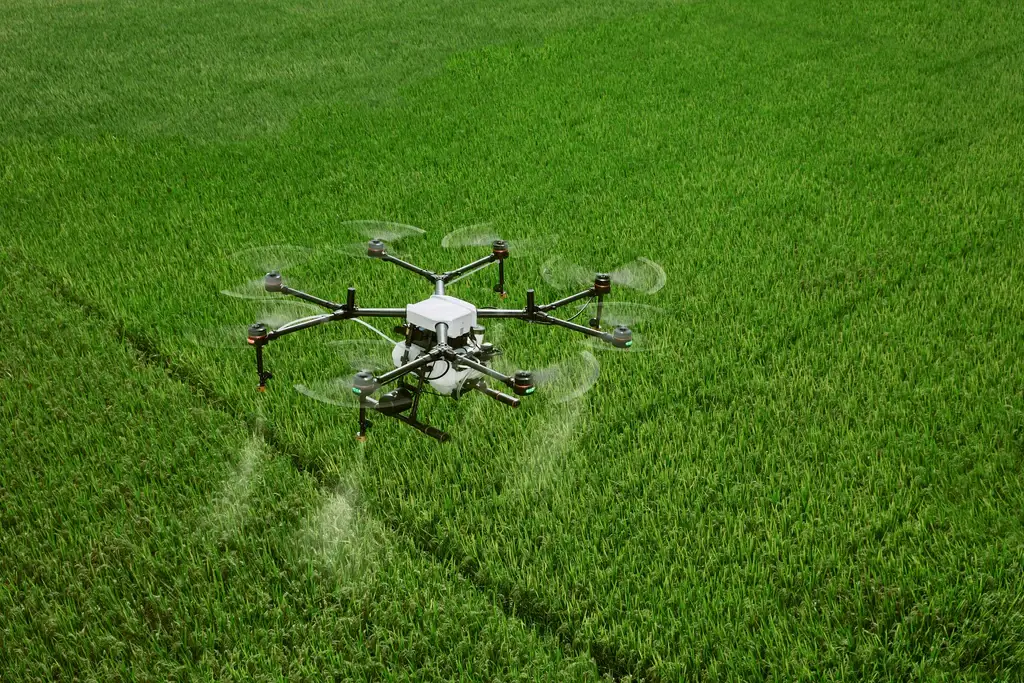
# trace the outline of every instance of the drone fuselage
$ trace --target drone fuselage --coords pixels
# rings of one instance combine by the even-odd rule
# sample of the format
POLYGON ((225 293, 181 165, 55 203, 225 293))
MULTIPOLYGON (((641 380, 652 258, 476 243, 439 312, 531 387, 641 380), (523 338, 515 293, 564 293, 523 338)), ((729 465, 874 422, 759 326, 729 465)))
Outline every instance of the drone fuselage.
MULTIPOLYGON (((477 308, 471 304, 458 298, 436 293, 427 299, 407 306, 406 313, 407 322, 412 328, 406 340, 397 343, 392 353, 393 364, 398 368, 426 353, 439 342, 436 331, 439 325, 444 325, 446 332, 445 343, 453 349, 479 349, 483 341, 483 330, 477 326, 477 308)), ((440 359, 425 368, 425 380, 439 395, 459 397, 472 383, 483 376, 480 371, 466 367, 457 370, 450 360, 440 359)))
POLYGON ((432 332, 436 330, 438 324, 446 324, 448 337, 458 337, 470 333, 477 322, 477 310, 475 306, 458 298, 443 294, 435 294, 428 298, 413 304, 409 304, 406 308, 406 319, 408 323, 432 332))

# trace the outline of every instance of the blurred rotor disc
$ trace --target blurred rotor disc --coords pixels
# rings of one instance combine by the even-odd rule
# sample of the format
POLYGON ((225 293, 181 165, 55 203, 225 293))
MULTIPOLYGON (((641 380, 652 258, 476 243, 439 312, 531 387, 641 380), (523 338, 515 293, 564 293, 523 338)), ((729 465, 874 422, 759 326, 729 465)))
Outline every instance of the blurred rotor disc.
POLYGON ((400 253, 403 242, 424 235, 426 230, 411 225, 377 220, 358 220, 354 221, 344 221, 339 224, 342 230, 343 240, 342 244, 334 249, 345 255, 357 258, 369 258, 367 245, 370 240, 380 240, 384 242, 388 251, 394 253, 400 253))
POLYGON ((280 244, 246 248, 233 253, 225 258, 233 280, 244 283, 221 291, 222 295, 245 300, 275 300, 276 296, 265 291, 262 278, 269 272, 284 272, 311 259, 316 252, 312 249, 295 245, 280 244))
POLYGON ((352 390, 356 373, 364 370, 372 372, 375 376, 394 368, 391 355, 394 345, 381 339, 371 340, 340 340, 328 344, 336 354, 336 361, 340 374, 324 379, 294 385, 295 390, 312 399, 329 405, 340 406, 359 406, 359 397, 352 390))
POLYGON ((185 343, 210 348, 227 348, 248 346, 248 328, 251 323, 263 323, 273 331, 288 323, 321 313, 323 309, 304 302, 283 302, 255 313, 252 319, 244 323, 199 328, 185 331, 181 337, 185 343))
MULTIPOLYGON (((589 350, 579 350, 566 359, 535 370, 530 370, 536 390, 536 395, 543 396, 555 403, 564 403, 579 399, 596 385, 600 372, 600 365, 596 357, 589 350)), ((503 353, 495 362, 495 369, 509 375, 515 375, 514 363, 503 353)))
POLYGON ((280 297, 266 291, 263 278, 250 280, 241 285, 228 289, 221 290, 220 294, 233 298, 254 301, 270 301, 280 297))
POLYGON ((490 249, 494 241, 501 240, 506 242, 511 256, 533 253, 542 252, 551 248, 557 244, 559 238, 555 235, 542 236, 518 239, 511 239, 500 234, 494 227, 493 223, 487 222, 459 228, 445 235, 441 243, 442 247, 448 249, 490 249))
MULTIPOLYGON (((659 349, 662 344, 654 333, 658 326, 662 324, 668 313, 664 309, 650 305, 618 301, 605 301, 602 306, 600 328, 605 331, 611 331, 618 326, 628 327, 632 333, 633 344, 625 349, 616 347, 599 339, 587 337, 587 346, 593 350, 638 353, 650 352, 659 349)), ((579 324, 588 325, 597 315, 597 301, 592 301, 587 305, 579 324)))
POLYGON ((228 256, 227 260, 231 263, 256 272, 261 275, 271 271, 282 271, 305 262, 312 258, 315 253, 313 249, 295 245, 280 244, 252 247, 240 250, 228 256))
MULTIPOLYGON (((666 273, 660 265, 646 257, 639 257, 632 261, 622 265, 609 273, 613 290, 617 286, 626 287, 650 295, 656 293, 664 287, 667 281, 666 273)), ((541 276, 548 284, 559 289, 584 288, 592 286, 596 273, 556 255, 544 263, 541 268, 541 276)))
POLYGON ((556 403, 564 403, 579 399, 596 385, 600 372, 600 366, 596 356, 584 349, 568 360, 545 367, 533 372, 533 378, 538 392, 548 396, 556 403))

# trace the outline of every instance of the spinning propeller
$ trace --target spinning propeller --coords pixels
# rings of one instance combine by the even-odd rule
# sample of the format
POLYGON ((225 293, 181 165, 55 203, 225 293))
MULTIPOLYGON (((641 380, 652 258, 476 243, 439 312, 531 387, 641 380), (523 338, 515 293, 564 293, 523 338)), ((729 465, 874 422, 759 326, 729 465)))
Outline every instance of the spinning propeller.
MULTIPOLYGON (((229 348, 250 346, 247 339, 250 325, 241 324, 207 327, 201 327, 187 331, 182 335, 185 342, 209 348, 229 348)), ((321 309, 313 305, 302 302, 279 302, 275 305, 267 306, 252 318, 255 323, 264 325, 270 329, 277 329, 287 324, 318 313, 321 309)))
MULTIPOLYGON (((566 403, 580 398, 596 385, 600 372, 600 365, 597 358, 588 350, 579 350, 561 361, 530 371, 537 396, 546 397, 554 403, 566 403)), ((494 358, 492 366, 501 373, 512 374, 515 370, 511 360, 505 353, 501 353, 494 358)), ((505 331, 503 325, 493 325, 488 329, 489 338, 501 343, 505 331)))
MULTIPOLYGON (((589 348, 602 351, 627 351, 631 353, 649 353, 659 347, 652 343, 651 334, 654 328, 663 322, 667 315, 665 310, 654 306, 629 302, 612 301, 601 304, 600 319, 602 329, 610 329, 614 335, 616 329, 629 328, 633 344, 627 346, 609 345, 593 339, 586 339, 589 348)), ((598 302, 589 302, 582 314, 592 324, 598 314, 598 302)))
MULTIPOLYGON (((220 294, 234 298, 250 300, 278 300, 265 289, 265 277, 270 273, 282 274, 317 257, 329 257, 333 254, 354 258, 366 258, 368 254, 367 244, 369 240, 377 240, 385 244, 391 252, 405 240, 423 235, 426 231, 414 226, 382 221, 347 221, 339 224, 342 229, 344 237, 341 244, 319 252, 306 247, 284 244, 248 248, 233 253, 226 258, 230 269, 245 283, 228 289, 221 290, 220 294)), ((294 278, 288 277, 289 283, 295 285, 294 278)))
POLYGON ((244 284, 229 289, 221 290, 220 294, 234 298, 250 300, 275 300, 264 290, 264 276, 270 272, 284 272, 311 259, 315 254, 314 250, 300 246, 282 244, 248 248, 233 253, 226 258, 232 272, 238 274, 238 279, 247 279, 244 284))
POLYGON ((564 403, 579 399, 596 385, 600 371, 600 366, 595 356, 588 351, 584 350, 566 360, 532 371, 532 378, 538 395, 548 397, 553 403, 564 403))
POLYGON ((457 229, 444 236, 441 243, 442 248, 449 249, 476 249, 490 247, 497 241, 504 242, 512 253, 519 255, 546 251, 554 247, 558 241, 558 237, 554 235, 519 239, 510 239, 500 234, 494 227, 493 223, 487 222, 472 225, 457 229))
MULTIPOLYGON (((650 295, 656 293, 665 286, 667 278, 664 269, 654 261, 641 257, 623 265, 608 273, 614 286, 623 286, 650 295)), ((560 289, 569 289, 587 285, 594 280, 593 272, 567 260, 563 257, 556 255, 544 263, 541 268, 541 276, 548 284, 560 289)))
POLYGON ((369 372, 374 376, 394 366, 390 356, 395 345, 382 340, 370 340, 339 340, 329 344, 336 353, 339 364, 348 370, 343 374, 305 384, 295 384, 294 389, 305 396, 328 405, 353 407, 359 405, 360 396, 352 391, 357 379, 356 375, 362 372, 369 372))
POLYGON ((383 245, 391 252, 401 248, 401 243, 411 238, 419 237, 425 234, 425 230, 411 225, 382 221, 364 220, 358 221, 346 221, 339 224, 347 240, 351 240, 337 247, 338 251, 345 255, 357 258, 368 258, 368 241, 374 241, 383 245))

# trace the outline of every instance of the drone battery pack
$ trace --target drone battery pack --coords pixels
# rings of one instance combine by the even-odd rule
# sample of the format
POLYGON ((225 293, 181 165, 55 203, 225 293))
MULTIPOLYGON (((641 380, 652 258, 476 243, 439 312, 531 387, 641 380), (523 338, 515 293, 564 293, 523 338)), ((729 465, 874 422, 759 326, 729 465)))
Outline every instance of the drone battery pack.
POLYGON ((433 295, 427 299, 407 306, 406 313, 408 322, 419 327, 433 331, 440 322, 448 325, 448 337, 460 337, 471 332, 477 321, 476 308, 468 302, 446 295, 433 295))

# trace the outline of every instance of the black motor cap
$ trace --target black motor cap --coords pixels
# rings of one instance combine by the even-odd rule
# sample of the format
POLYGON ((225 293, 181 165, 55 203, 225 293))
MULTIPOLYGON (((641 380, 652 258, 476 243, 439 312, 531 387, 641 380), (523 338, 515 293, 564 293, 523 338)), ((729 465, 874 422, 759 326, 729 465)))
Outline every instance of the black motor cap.
POLYGON ((611 332, 611 343, 618 348, 628 348, 633 344, 631 330, 627 327, 619 325, 611 332))
POLYGON ((364 370, 356 373, 353 382, 353 393, 360 395, 367 395, 371 394, 376 390, 377 386, 372 372, 364 370))
POLYGON ((283 286, 283 279, 280 273, 276 271, 273 271, 266 274, 264 278, 264 287, 267 292, 280 292, 283 286))
POLYGON ((599 273, 595 275, 594 286, 594 290, 596 294, 603 295, 609 294, 611 290, 611 276, 605 273, 599 273))
POLYGON ((368 242, 368 248, 367 252, 369 257, 376 258, 381 258, 385 253, 385 243, 379 239, 373 239, 368 242))
POLYGON ((508 243, 504 240, 499 239, 492 242, 492 255, 499 260, 502 260, 508 257, 509 251, 508 243))
POLYGON ((255 344, 264 340, 268 337, 269 331, 266 325, 262 323, 254 323, 248 327, 248 344, 255 344))
POLYGON ((514 376, 512 389, 514 393, 521 396, 530 394, 535 390, 535 386, 531 371, 517 371, 514 376))

